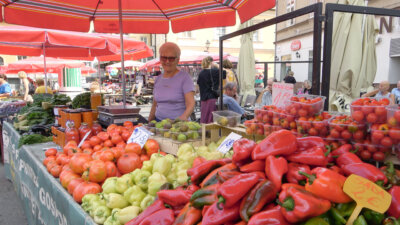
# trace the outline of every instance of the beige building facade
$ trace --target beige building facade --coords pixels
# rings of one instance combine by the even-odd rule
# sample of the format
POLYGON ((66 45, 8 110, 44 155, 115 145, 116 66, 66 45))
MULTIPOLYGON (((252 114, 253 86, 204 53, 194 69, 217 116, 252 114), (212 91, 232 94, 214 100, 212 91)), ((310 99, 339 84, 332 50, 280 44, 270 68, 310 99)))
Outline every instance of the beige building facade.
MULTIPOLYGON (((313 14, 304 15, 277 25, 276 36, 276 59, 279 61, 311 61, 313 58, 312 52, 313 48, 313 14)), ((378 62, 377 74, 374 83, 378 83, 383 80, 388 80, 392 83, 396 83, 400 78, 399 73, 394 71, 400 71, 400 49, 399 50, 399 56, 390 55, 391 48, 390 47, 392 42, 400 38, 400 18, 393 18, 376 16, 376 21, 380 32, 377 36, 376 47, 378 62)), ((312 76, 312 63, 281 63, 276 64, 275 77, 279 80, 283 79, 289 69, 293 71, 298 82, 302 82, 305 80, 311 80, 312 76)), ((276 7, 277 16, 285 14, 321 1, 324 5, 323 13, 324 12, 326 3, 337 3, 337 0, 278 0, 276 7)), ((400 1, 396 0, 370 0, 365 2, 366 6, 392 9, 400 9, 400 1)))

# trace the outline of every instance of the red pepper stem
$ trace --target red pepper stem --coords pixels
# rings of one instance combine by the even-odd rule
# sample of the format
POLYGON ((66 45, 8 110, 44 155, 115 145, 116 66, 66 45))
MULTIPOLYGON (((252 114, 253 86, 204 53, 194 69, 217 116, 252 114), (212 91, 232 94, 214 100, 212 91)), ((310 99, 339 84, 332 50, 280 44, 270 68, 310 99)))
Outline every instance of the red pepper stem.
POLYGON ((293 198, 291 197, 289 197, 285 199, 283 203, 281 203, 281 206, 287 210, 287 211, 291 211, 294 210, 295 206, 294 205, 295 203, 293 198))
POLYGON ((316 178, 316 176, 311 174, 305 173, 307 172, 299 171, 298 172, 299 174, 304 176, 308 178, 308 181, 311 186, 316 178))
POLYGON ((225 198, 223 196, 219 196, 218 200, 217 207, 219 210, 223 210, 223 207, 222 209, 221 204, 225 203, 225 198))

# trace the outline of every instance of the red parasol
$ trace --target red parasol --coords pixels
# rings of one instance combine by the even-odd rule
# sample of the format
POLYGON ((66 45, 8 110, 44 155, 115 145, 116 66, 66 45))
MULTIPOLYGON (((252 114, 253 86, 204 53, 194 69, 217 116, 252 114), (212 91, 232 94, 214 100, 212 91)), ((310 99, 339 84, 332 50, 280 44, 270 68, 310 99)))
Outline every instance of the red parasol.
POLYGON ((0 3, 4 8, 4 21, 11 24, 15 24, 47 28, 67 30, 82 31, 87 32, 90 28, 90 22, 94 21, 94 31, 102 33, 120 33, 119 14, 119 8, 122 8, 122 19, 123 33, 169 33, 169 22, 171 22, 172 31, 175 33, 191 30, 213 27, 231 26, 236 24, 236 10, 242 23, 263 12, 275 6, 275 0, 187 0, 183 1, 161 0, 122 0, 118 1, 112 0, 59 0, 55 1, 41 0, 1 0, 0 3))

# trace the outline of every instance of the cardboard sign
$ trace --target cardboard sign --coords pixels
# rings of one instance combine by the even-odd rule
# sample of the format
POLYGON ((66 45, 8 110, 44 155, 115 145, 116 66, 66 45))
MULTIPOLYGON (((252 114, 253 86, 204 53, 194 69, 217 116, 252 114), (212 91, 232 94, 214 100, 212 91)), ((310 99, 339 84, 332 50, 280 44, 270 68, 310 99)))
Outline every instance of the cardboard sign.
POLYGON ((389 193, 376 184, 367 179, 357 175, 353 174, 346 179, 343 187, 343 191, 353 199, 356 201, 357 205, 347 223, 347 225, 351 225, 355 220, 358 216, 361 211, 363 207, 373 210, 377 212, 382 213, 386 212, 390 206, 392 197, 389 193))
POLYGON ((144 145, 148 139, 151 134, 151 133, 144 128, 140 127, 135 128, 135 129, 130 137, 127 142, 128 144, 131 143, 136 143, 140 145, 143 148, 144 145))
POLYGON ((220 145, 217 149, 219 151, 224 154, 225 154, 232 148, 233 144, 236 140, 239 140, 242 136, 235 133, 231 132, 220 145))
POLYGON ((289 100, 293 95, 294 89, 294 85, 292 84, 284 83, 280 83, 274 82, 272 88, 272 104, 278 107, 280 107, 284 106, 285 102, 289 100))

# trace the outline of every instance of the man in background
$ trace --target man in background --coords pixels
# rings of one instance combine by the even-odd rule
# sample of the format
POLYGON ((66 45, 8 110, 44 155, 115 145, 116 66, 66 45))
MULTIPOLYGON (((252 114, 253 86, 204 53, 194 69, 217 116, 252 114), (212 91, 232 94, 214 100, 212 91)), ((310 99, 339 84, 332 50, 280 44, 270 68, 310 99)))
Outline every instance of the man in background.
POLYGON ((278 81, 274 78, 269 78, 267 81, 267 85, 261 92, 258 97, 256 101, 256 105, 258 106, 271 105, 272 103, 272 88, 273 82, 277 82, 278 81))
POLYGON ((7 97, 11 96, 11 87, 7 81, 7 76, 4 74, 0 74, 0 97, 7 97))
POLYGON ((42 79, 37 79, 36 82, 38 87, 36 88, 35 93, 36 94, 44 94, 46 93, 46 89, 47 89, 47 93, 49 94, 53 94, 53 93, 52 89, 48 86, 45 87, 44 84, 44 80, 42 79))
POLYGON ((224 87, 223 101, 226 106, 227 104, 228 110, 238 113, 243 116, 245 114, 245 110, 239 105, 236 99, 237 95, 237 84, 233 82, 227 82, 225 86, 224 87))

